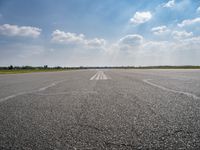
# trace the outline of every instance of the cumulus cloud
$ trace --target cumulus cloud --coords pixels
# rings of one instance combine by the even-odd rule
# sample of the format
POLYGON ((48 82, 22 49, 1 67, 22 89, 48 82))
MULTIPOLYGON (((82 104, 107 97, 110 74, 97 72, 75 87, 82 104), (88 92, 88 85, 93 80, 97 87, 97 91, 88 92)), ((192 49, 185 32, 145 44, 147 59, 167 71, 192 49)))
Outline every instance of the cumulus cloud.
POLYGON ((110 51, 127 51, 135 55, 135 54, 148 55, 155 55, 152 53, 160 53, 161 56, 163 54, 159 52, 165 52, 169 53, 182 50, 189 50, 193 49, 194 50, 198 50, 199 48, 200 41, 200 37, 193 37, 193 33, 192 32, 180 31, 173 31, 172 34, 174 37, 180 39, 177 41, 171 40, 173 41, 162 41, 150 40, 146 39, 140 35, 135 34, 133 35, 127 35, 123 37, 119 40, 118 44, 112 47, 115 50, 111 49, 110 51))
POLYGON ((97 38, 91 39, 87 39, 84 34, 79 34, 67 32, 62 31, 58 30, 55 30, 52 34, 52 41, 56 43, 71 44, 86 46, 92 48, 100 47, 104 47, 106 43, 107 42, 103 39, 97 38))
POLYGON ((78 34, 67 32, 67 33, 63 31, 57 30, 55 30, 52 34, 52 41, 59 43, 84 43, 84 38, 86 37, 82 34, 76 35, 78 34))
POLYGON ((192 32, 180 31, 174 31, 173 30, 172 35, 175 39, 182 39, 187 38, 193 36, 193 33, 192 32))
POLYGON ((175 39, 180 39, 178 40, 188 38, 193 36, 193 32, 188 32, 184 30, 182 31, 171 30, 169 29, 165 26, 157 26, 159 27, 155 27, 150 30, 156 35, 159 35, 167 33, 167 35, 171 36, 175 39))
POLYGON ((42 30, 39 28, 28 26, 21 26, 6 24, 2 25, 0 25, 0 33, 1 35, 10 36, 14 36, 29 37, 35 38, 39 36, 40 35, 42 30))
POLYGON ((133 64, 137 66, 138 65, 188 65, 192 65, 196 63, 200 63, 199 58, 200 53, 199 50, 200 41, 200 37, 194 37, 189 35, 192 33, 184 34, 173 32, 180 36, 184 36, 182 35, 188 36, 188 38, 184 38, 177 40, 165 41, 149 40, 142 37, 141 35, 133 36, 128 35, 122 38, 118 44, 118 45, 115 44, 110 50, 113 57, 113 62, 114 62, 118 65, 128 65, 133 64), (136 41, 137 44, 132 44, 136 41))
POLYGON ((162 6, 166 8, 171 8, 175 6, 175 0, 171 0, 169 1, 162 6))
POLYGON ((165 26, 157 26, 159 27, 155 27, 150 30, 155 34, 158 35, 171 31, 165 26))
POLYGON ((130 46, 137 46, 141 44, 142 44, 143 40, 143 37, 142 36, 137 34, 132 34, 134 35, 127 35, 119 40, 119 44, 121 45, 130 46))
POLYGON ((159 52, 164 50, 167 46, 169 49, 170 45, 170 42, 166 41, 153 41, 145 39, 143 36, 136 34, 132 34, 134 35, 127 35, 123 37, 119 40, 118 45, 114 47, 116 52, 117 50, 121 52, 127 52, 131 55, 135 57, 136 56, 148 55, 152 55, 159 52))
POLYGON ((147 11, 145 12, 136 12, 132 18, 130 20, 131 23, 136 24, 140 24, 144 23, 148 21, 152 18, 152 16, 151 12, 147 11))
POLYGON ((91 40, 86 40, 86 44, 91 47, 101 47, 105 46, 106 42, 104 39, 100 39, 96 38, 91 40))
POLYGON ((178 25, 179 27, 183 27, 191 25, 198 23, 200 23, 200 17, 197 18, 193 19, 190 19, 184 20, 179 24, 178 25))

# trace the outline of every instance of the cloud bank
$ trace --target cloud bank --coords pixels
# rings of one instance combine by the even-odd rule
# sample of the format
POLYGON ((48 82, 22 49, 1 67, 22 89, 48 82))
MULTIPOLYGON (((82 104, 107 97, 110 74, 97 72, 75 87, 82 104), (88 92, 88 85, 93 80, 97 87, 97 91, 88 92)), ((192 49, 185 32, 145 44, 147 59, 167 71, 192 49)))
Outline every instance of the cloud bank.
POLYGON ((40 35, 42 30, 40 28, 28 26, 21 26, 6 24, 2 24, 4 25, 0 25, 0 34, 2 35, 9 36, 13 36, 28 37, 36 38, 37 37, 40 35))
POLYGON ((200 17, 197 17, 199 18, 189 19, 183 20, 182 23, 178 24, 179 27, 183 27, 193 25, 199 23, 200 23, 200 17))
POLYGON ((69 44, 85 46, 90 47, 101 47, 105 46, 106 42, 104 39, 98 38, 91 39, 87 39, 84 34, 79 34, 68 32, 61 31, 57 29, 58 30, 53 31, 52 36, 52 41, 56 43, 65 44, 69 44))

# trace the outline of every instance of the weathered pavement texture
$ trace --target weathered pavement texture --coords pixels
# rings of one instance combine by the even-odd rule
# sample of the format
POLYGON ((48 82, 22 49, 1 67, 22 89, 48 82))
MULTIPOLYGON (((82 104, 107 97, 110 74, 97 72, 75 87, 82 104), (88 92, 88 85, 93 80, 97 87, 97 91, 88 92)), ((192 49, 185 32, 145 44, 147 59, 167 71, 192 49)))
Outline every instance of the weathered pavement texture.
POLYGON ((120 150, 133 149, 200 149, 200 70, 113 70, 92 70, 72 71, 48 73, 39 73, 8 75, 0 75, 0 149, 11 150, 30 150, 34 149, 41 150, 47 149, 62 150, 70 149, 74 150, 105 149, 122 149, 120 150))

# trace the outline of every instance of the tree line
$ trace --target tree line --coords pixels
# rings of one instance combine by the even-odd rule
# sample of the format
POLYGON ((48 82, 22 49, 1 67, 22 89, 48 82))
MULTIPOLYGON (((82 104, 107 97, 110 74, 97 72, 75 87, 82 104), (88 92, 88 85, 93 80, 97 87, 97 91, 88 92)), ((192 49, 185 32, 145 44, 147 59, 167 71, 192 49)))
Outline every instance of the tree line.
POLYGON ((46 70, 55 69, 53 70, 57 69, 60 70, 64 69, 62 70, 73 69, 200 69, 200 66, 188 66, 190 65, 184 66, 136 66, 138 67, 134 66, 113 66, 95 67, 79 66, 81 67, 64 67, 58 66, 54 67, 50 67, 47 65, 35 67, 33 66, 17 66, 9 65, 11 66, 0 67, 0 70, 35 70, 33 69, 38 70, 46 70))
POLYGON ((54 67, 48 67, 48 65, 33 67, 35 66, 15 66, 12 65, 8 66, 0 67, 1 70, 26 70, 41 69, 68 69, 66 67, 62 67, 58 66, 54 67))

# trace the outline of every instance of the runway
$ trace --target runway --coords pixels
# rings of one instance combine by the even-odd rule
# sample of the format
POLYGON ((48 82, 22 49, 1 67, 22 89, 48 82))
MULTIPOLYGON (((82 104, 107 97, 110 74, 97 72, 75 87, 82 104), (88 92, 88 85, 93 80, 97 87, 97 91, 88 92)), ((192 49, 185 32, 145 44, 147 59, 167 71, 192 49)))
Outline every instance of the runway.
POLYGON ((74 150, 105 149, 131 149, 200 149, 200 70, 185 70, 177 69, 173 70, 161 69, 146 69, 102 69, 98 70, 76 70, 72 71, 37 73, 9 75, 0 75, 0 149, 26 149, 36 149, 40 150, 47 149, 70 149, 74 150))

